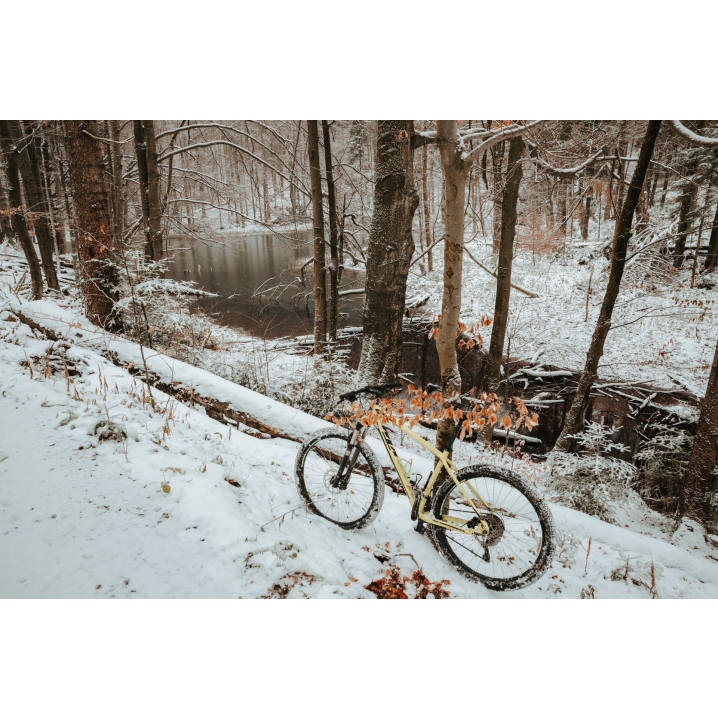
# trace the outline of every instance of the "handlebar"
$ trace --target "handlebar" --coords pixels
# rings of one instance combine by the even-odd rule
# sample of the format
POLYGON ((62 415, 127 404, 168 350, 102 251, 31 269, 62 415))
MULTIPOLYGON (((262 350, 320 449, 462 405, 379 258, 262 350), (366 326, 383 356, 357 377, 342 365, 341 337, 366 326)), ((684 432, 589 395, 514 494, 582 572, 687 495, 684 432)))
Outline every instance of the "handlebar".
POLYGON ((368 393, 373 394, 376 396, 380 396, 392 389, 401 388, 403 384, 399 383, 392 383, 390 384, 385 384, 373 386, 368 386, 340 395, 339 399, 342 400, 353 401, 359 395, 368 393))

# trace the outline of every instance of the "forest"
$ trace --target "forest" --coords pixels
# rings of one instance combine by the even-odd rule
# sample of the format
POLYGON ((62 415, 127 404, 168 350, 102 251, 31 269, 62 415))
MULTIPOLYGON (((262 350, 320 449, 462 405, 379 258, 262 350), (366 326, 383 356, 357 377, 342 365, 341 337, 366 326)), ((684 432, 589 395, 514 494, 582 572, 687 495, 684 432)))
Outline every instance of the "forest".
POLYGON ((0 408, 0 596, 18 598, 240 597, 249 598, 478 598, 506 588, 528 598, 667 598, 718 596, 718 120, 0 120, 0 408), (450 493, 452 476, 442 454, 458 466, 472 465, 528 496, 544 531, 534 548, 536 572, 513 575, 521 548, 507 543, 513 513, 484 498, 450 493), (346 503, 330 516, 313 497, 303 457, 323 435, 339 442, 313 455, 336 467, 321 488, 322 501, 346 503), (361 433, 349 463, 375 479, 366 508, 350 513, 361 499, 342 483, 344 439, 361 433), (468 542, 452 550, 449 510, 466 500, 468 542), (362 397, 362 387, 383 388, 362 397))

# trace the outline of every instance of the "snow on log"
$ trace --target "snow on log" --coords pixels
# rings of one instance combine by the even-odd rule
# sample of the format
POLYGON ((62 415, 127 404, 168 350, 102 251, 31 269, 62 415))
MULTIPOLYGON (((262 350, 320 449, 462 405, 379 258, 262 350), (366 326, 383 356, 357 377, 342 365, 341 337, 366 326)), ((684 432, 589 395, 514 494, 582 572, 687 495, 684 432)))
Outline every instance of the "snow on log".
MULTIPOLYGON (((540 439, 511 431, 509 434, 509 438, 516 440, 522 440, 530 444, 540 444, 542 443, 540 439)), ((499 429, 493 429, 493 436, 497 436, 502 438, 506 438, 506 431, 499 429)))
MULTIPOLYGON (((3 307, 14 314, 24 323, 55 341, 65 341, 98 353, 117 365, 125 368, 140 379, 145 381, 145 364, 150 377, 149 384, 185 403, 203 407, 208 415, 219 422, 235 426, 244 425, 269 436, 300 442, 317 430, 329 428, 332 424, 204 370, 145 347, 127 339, 110 334, 90 323, 85 317, 64 309, 48 300, 21 302, 13 297, 3 307)), ((391 461, 381 441, 370 436, 367 440, 383 467, 392 467, 391 461)), ((430 472, 432 462, 398 446, 397 451, 400 457, 427 464, 421 469, 430 472)))
POLYGON ((544 370, 539 371, 531 369, 522 369, 520 373, 522 373, 532 377, 541 378, 573 377, 573 372, 562 370, 548 371, 544 370))

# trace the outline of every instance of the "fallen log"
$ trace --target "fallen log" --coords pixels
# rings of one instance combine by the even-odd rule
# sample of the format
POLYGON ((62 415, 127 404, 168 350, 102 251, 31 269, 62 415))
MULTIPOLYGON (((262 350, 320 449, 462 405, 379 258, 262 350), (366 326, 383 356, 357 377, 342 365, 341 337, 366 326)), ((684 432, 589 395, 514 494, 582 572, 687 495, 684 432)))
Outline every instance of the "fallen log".
MULTIPOLYGON (((185 403, 202 407, 210 417, 222 423, 237 427, 242 424, 271 437, 301 442, 317 430, 329 428, 332 424, 204 370, 147 348, 125 338, 116 336, 90 324, 86 319, 45 300, 21 303, 13 298, 5 307, 25 324, 41 332, 54 341, 66 341, 74 345, 92 350, 150 385, 185 403)), ((381 441, 371 437, 366 439, 384 468, 392 468, 392 463, 381 441)), ((397 448, 397 454, 408 459, 430 462, 405 449, 397 448)))

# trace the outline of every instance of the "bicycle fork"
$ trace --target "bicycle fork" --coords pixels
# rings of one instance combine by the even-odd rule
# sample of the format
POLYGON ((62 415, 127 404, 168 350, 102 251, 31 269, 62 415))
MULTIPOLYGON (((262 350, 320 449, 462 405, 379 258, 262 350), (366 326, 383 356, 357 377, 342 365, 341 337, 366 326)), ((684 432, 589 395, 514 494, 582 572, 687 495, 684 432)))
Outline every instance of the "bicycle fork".
POLYGON ((349 440, 336 475, 330 482, 331 488, 342 490, 346 489, 351 475, 359 455, 359 442, 364 439, 370 427, 366 426, 361 429, 355 428, 349 440))

